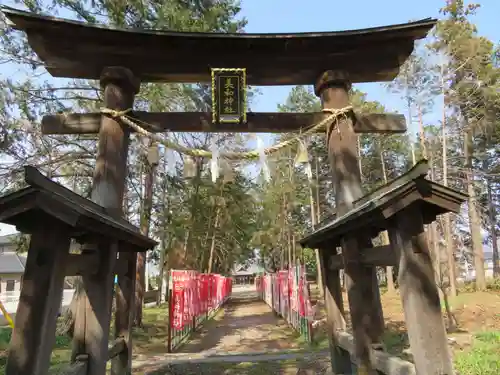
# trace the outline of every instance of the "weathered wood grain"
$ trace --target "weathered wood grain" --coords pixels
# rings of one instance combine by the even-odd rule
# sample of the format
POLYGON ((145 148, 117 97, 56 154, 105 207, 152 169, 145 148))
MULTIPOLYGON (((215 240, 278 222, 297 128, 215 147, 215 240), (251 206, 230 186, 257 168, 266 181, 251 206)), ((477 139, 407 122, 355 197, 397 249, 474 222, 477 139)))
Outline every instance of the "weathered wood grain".
MULTIPOLYGON (((96 252, 92 253, 78 254, 69 254, 66 262, 65 273, 66 276, 72 276, 93 275, 98 271, 99 267, 99 254, 96 252)), ((117 260, 113 271, 115 275, 121 275, 126 272, 128 266, 124 260, 122 260, 126 258, 124 257, 117 259, 117 260)))
POLYGON ((423 204, 411 206, 400 212, 393 218, 389 233, 391 243, 399 261, 398 282, 403 307, 410 345, 416 369, 417 374, 436 375, 446 374, 453 375, 454 371, 444 322, 442 314, 439 293, 435 280, 435 275, 432 261, 425 236, 422 214, 423 210, 423 204))
MULTIPOLYGON (((373 359, 374 368, 381 374, 388 375, 417 375, 414 364, 385 352, 372 349, 370 354, 373 359)), ((356 359, 355 355, 355 346, 354 337, 350 334, 346 332, 336 332, 335 335, 339 346, 351 354, 355 365, 359 365, 359 363, 356 359)))
MULTIPOLYGON (((394 266, 398 264, 398 259, 397 261, 396 255, 390 245, 383 245, 367 249, 363 249, 360 254, 360 261, 362 265, 371 266, 378 266, 382 267, 389 266, 394 266)), ((330 255, 328 264, 330 270, 338 270, 344 268, 344 263, 342 254, 338 254, 334 255, 330 255)))
MULTIPOLYGON (((372 246, 371 239, 367 233, 355 233, 342 239, 342 252, 345 266, 346 282, 350 314, 356 345, 355 355, 368 374, 373 374, 373 366, 370 355, 371 343, 380 343, 384 328, 384 323, 375 267, 362 266, 360 262, 361 255, 361 249, 372 246)), ((339 118, 336 129, 327 134, 328 155, 331 169, 333 175, 336 207, 342 210, 337 213, 342 215, 352 208, 355 200, 362 197, 361 180, 360 171, 358 165, 357 135, 353 132, 352 118, 339 118)), ((350 82, 348 73, 343 71, 327 71, 320 76, 316 84, 316 93, 320 96, 323 108, 343 108, 350 102, 349 95, 350 82)))
POLYGON ((15 327, 12 335, 6 368, 6 375, 47 375, 49 367, 52 349, 55 343, 56 321, 62 297, 64 280, 64 267, 59 266, 66 263, 66 259, 69 254, 70 239, 67 228, 59 222, 47 220, 39 225, 38 230, 31 235, 26 266, 15 321, 15 327))
POLYGON ((132 361, 132 328, 134 317, 134 304, 136 281, 137 253, 131 252, 119 252, 119 261, 123 263, 126 271, 118 275, 118 282, 116 290, 116 296, 115 329, 114 336, 118 339, 122 339, 125 346, 116 357, 112 358, 111 375, 118 375, 127 374, 131 371, 132 361))
POLYGON ((119 66, 125 64, 144 82, 210 83, 210 67, 246 67, 248 85, 288 85, 313 84, 319 72, 333 68, 350 70, 351 82, 367 82, 390 81, 398 74, 400 66, 412 52, 415 40, 424 38, 437 21, 429 19, 405 24, 338 32, 267 34, 188 33, 153 30, 127 30, 97 26, 24 12, 10 8, 1 8, 12 26, 27 33, 29 44, 44 63, 49 73, 56 77, 99 79, 102 69, 107 66, 119 66), (193 50, 198 55, 193 59, 193 50))
MULTIPOLYGON (((128 114, 142 127, 148 131, 156 133, 171 131, 172 132, 240 132, 263 133, 277 133, 298 131, 319 123, 330 114, 320 112, 306 113, 247 113, 247 122, 243 124, 212 123, 212 114, 201 112, 145 112, 138 111, 128 114)), ((45 115, 42 119, 42 134, 98 134, 100 127, 101 113, 70 113, 64 114, 45 115)), ((396 114, 355 114, 354 129, 356 133, 378 133, 382 134, 391 133, 404 133, 407 128, 404 115, 396 114)))
MULTIPOLYGON (((99 265, 98 270, 95 274, 82 276, 85 293, 79 296, 80 301, 76 315, 77 324, 75 325, 73 354, 89 353, 89 366, 88 375, 104 375, 106 368, 106 363, 108 359, 108 341, 110 326, 114 271, 117 255, 119 250, 117 241, 108 241, 94 245, 89 244, 99 255, 99 265)), ((124 127, 116 120, 107 116, 102 116, 99 134, 98 150, 92 190, 92 200, 96 203, 105 208, 109 215, 116 217, 121 217, 126 174, 129 138, 128 129, 124 127)), ((139 89, 139 80, 127 69, 119 67, 111 67, 103 70, 100 78, 104 93, 104 104, 108 109, 123 110, 129 108, 133 105, 134 97, 139 89)), ((128 314, 118 321, 127 321, 128 314)))

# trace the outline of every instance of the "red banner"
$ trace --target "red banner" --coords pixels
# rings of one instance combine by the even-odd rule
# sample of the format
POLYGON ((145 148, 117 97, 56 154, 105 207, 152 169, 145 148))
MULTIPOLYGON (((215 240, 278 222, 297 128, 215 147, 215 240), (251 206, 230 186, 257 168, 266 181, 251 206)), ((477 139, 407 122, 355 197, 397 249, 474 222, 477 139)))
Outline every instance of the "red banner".
POLYGON ((194 271, 184 270, 172 270, 171 273, 172 286, 170 314, 170 326, 178 330, 181 329, 195 318, 207 313, 211 309, 217 308, 225 302, 231 293, 232 287, 232 279, 214 274, 200 274, 194 271))
POLYGON ((174 303, 173 304, 173 319, 171 320, 174 328, 179 329, 183 329, 185 320, 184 317, 184 294, 185 290, 181 282, 176 282, 178 283, 174 283, 174 286, 172 295, 174 303))
POLYGON ((277 312, 286 315, 288 310, 297 312, 299 316, 312 319, 312 310, 305 270, 305 266, 296 266, 288 270, 281 270, 274 274, 267 274, 256 277, 255 282, 256 289, 266 303, 277 312))
POLYGON ((205 314, 208 310, 208 285, 209 279, 207 274, 201 274, 200 277, 200 284, 201 282, 200 290, 201 308, 200 313, 205 314))

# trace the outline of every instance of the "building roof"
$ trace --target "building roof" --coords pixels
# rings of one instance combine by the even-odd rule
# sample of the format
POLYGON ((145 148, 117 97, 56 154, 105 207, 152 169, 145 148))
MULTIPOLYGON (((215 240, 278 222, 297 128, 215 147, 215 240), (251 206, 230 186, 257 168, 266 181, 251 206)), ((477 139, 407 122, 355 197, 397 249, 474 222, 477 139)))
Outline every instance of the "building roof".
POLYGON ((174 32, 163 30, 122 29, 106 27, 30 13, 7 7, 1 7, 3 12, 12 27, 27 34, 30 46, 44 63, 49 73, 56 77, 98 79, 104 67, 125 65, 144 82, 156 82, 207 83, 211 82, 210 68, 246 68, 248 85, 289 85, 314 84, 323 72, 333 69, 348 71, 352 83, 363 82, 390 81, 398 74, 401 65, 413 51, 415 40, 422 39, 436 23, 435 19, 425 19, 415 22, 365 29, 330 32, 263 34, 249 34, 174 32))
POLYGON ((234 276, 247 276, 265 272, 264 271, 264 269, 258 265, 254 263, 251 263, 247 265, 241 264, 236 266, 233 271, 232 274, 234 276))
POLYGON ((14 252, 6 252, 0 254, 0 274, 23 274, 25 269, 26 261, 26 257, 20 255, 14 252))

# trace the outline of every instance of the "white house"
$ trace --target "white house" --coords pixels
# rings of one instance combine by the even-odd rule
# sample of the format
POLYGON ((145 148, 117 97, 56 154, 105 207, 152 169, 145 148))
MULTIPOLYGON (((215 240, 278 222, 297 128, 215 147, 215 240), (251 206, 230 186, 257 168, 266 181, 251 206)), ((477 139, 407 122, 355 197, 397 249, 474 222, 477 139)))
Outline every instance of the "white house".
MULTIPOLYGON (((484 260, 485 274, 486 278, 493 278, 493 253, 490 249, 486 248, 484 250, 484 260)), ((475 280, 476 276, 474 266, 474 264, 465 260, 463 262, 463 267, 465 270, 465 280, 475 280)))
POLYGON ((256 261, 252 261, 247 264, 239 264, 235 266, 233 270, 231 275, 235 284, 242 284, 253 283, 256 275, 264 272, 264 269, 254 262, 256 261))
MULTIPOLYGON (((19 233, 0 236, 0 294, 7 295, 7 300, 14 295, 19 295, 26 264, 26 256, 17 253, 17 241, 19 233)), ((72 289, 71 285, 65 282, 64 289, 72 289)), ((79 246, 72 242, 72 246, 79 246)))
POLYGON ((12 235, 0 236, 0 293, 11 292, 19 292, 26 263, 26 257, 16 253, 17 248, 16 241, 18 234, 10 234, 12 235))

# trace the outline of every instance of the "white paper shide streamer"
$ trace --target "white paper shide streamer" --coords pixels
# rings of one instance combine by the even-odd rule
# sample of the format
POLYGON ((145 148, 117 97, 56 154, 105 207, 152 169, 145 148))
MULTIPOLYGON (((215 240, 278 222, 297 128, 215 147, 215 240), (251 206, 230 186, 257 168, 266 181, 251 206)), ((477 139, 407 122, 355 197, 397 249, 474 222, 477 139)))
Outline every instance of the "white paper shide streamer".
POLYGON ((263 174, 265 180, 268 182, 270 181, 270 174, 269 167, 268 167, 265 153, 264 144, 261 138, 257 136, 257 147, 259 155, 259 159, 261 166, 261 170, 263 174))
POLYGON ((217 180, 219 176, 219 151, 217 147, 215 138, 212 138, 211 141, 210 150, 212 154, 212 158, 210 164, 210 169, 212 178, 212 182, 215 183, 217 180))
POLYGON ((176 176, 176 164, 175 155, 173 150, 168 148, 165 148, 165 154, 167 166, 167 174, 172 177, 176 176))
POLYGON ((308 161, 305 165, 305 172, 310 183, 311 181, 312 183, 312 170, 311 165, 308 161))
POLYGON ((223 183, 227 183, 234 182, 234 173, 231 167, 231 166, 227 160, 221 158, 220 161, 220 169, 222 173, 223 177, 223 183))
POLYGON ((307 148, 307 145, 305 140, 299 140, 297 154, 295 158, 295 166, 299 166, 303 164, 305 173, 310 183, 311 181, 312 183, 312 170, 311 165, 309 161, 309 156, 307 148))

